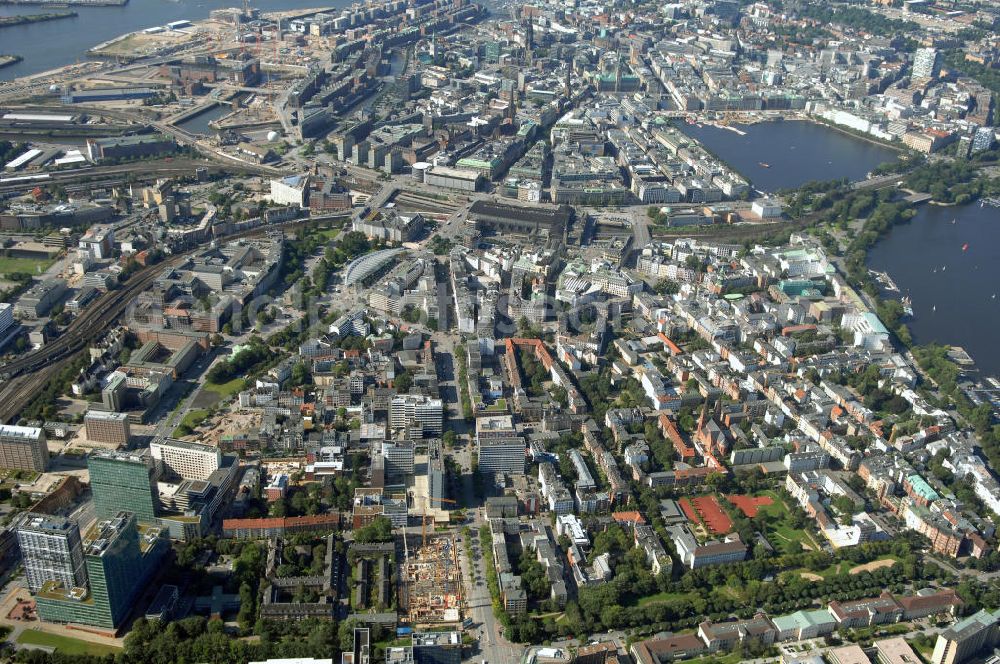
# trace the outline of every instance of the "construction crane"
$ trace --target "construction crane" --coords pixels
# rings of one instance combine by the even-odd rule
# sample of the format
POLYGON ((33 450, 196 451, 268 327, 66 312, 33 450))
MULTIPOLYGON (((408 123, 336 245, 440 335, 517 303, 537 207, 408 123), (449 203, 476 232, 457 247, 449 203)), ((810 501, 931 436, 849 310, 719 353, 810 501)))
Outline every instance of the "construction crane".
MULTIPOLYGON (((427 517, 426 502, 421 516, 422 530, 422 547, 426 547, 427 542, 426 539, 427 534, 426 529, 427 521, 427 517)), ((457 504, 457 501, 444 498, 437 498, 428 496, 426 501, 431 503, 435 502, 444 503, 457 504)))

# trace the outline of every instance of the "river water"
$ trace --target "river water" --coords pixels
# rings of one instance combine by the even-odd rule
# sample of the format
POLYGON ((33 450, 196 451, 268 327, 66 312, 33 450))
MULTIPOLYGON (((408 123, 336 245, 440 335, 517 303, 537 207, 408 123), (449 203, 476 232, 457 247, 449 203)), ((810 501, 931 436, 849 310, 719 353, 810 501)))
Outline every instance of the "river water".
MULTIPOLYGON (((98 44, 123 34, 184 19, 195 21, 207 18, 211 10, 241 5, 235 0, 131 0, 125 7, 70 7, 79 14, 75 17, 0 29, 0 53, 20 55, 24 58, 21 63, 0 69, 0 80, 6 80, 63 66, 86 58, 86 51, 98 44)), ((263 11, 284 11, 317 7, 345 7, 350 4, 348 0, 334 0, 322 3, 311 0, 252 0, 252 6, 263 11)), ((46 12, 46 7, 30 5, 0 5, 0 16, 22 15, 46 12)))
POLYGON ((742 136, 732 130, 711 125, 698 126, 679 123, 679 128, 751 181, 757 189, 766 192, 798 187, 808 181, 837 179, 845 177, 853 181, 865 179, 867 173, 879 164, 896 159, 898 153, 891 149, 856 137, 820 124, 807 121, 783 120, 736 126, 742 136))
POLYGON ((914 317, 906 321, 915 342, 920 344, 933 342, 961 346, 969 353, 984 374, 1000 376, 1000 355, 995 344, 1000 323, 1000 209, 976 203, 960 207, 923 206, 909 223, 895 227, 869 251, 868 266, 889 273, 903 294, 911 296, 914 317))

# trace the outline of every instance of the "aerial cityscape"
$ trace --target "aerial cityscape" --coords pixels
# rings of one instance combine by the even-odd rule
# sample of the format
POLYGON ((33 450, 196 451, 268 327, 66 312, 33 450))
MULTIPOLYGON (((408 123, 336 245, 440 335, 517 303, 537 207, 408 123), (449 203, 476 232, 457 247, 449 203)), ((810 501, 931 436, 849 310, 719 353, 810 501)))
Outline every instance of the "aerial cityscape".
POLYGON ((301 0, 0 0, 0 664, 1000 664, 1000 280, 1000 1, 986 0, 368 0, 306 7, 301 0))

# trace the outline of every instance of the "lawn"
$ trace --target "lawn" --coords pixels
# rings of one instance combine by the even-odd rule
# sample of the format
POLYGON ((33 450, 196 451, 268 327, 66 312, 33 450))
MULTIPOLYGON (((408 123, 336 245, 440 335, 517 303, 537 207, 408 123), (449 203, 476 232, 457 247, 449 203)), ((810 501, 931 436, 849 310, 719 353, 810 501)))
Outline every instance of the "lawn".
POLYGON ((684 660, 685 664, 737 664, 742 660, 743 656, 742 651, 735 651, 724 654, 718 654, 708 655, 693 659, 684 660))
POLYGON ((915 638, 907 640, 909 644, 925 662, 930 662, 932 658, 935 642, 934 640, 925 641, 915 638))
MULTIPOLYGON (((852 569, 857 566, 853 563, 848 561, 841 561, 821 570, 811 570, 803 568, 797 569, 786 573, 790 575, 799 575, 800 573, 815 574, 825 579, 829 579, 839 575, 848 575, 852 569)), ((887 555, 876 560, 892 560, 896 563, 900 563, 900 559, 894 555, 887 555)))
POLYGON ((39 268, 43 272, 55 262, 55 260, 45 260, 22 258, 0 257, 0 274, 25 273, 33 275, 39 274, 39 268))
POLYGON ((225 383, 219 384, 207 382, 204 387, 205 390, 219 395, 219 399, 222 400, 229 398, 237 394, 245 388, 245 379, 238 377, 225 383))
POLYGON ((186 413, 180 425, 173 432, 173 437, 181 437, 186 434, 183 429, 185 425, 192 430, 202 423, 209 415, 209 411, 202 409, 196 409, 186 413))
POLYGON ((772 519, 768 523, 767 537, 773 546, 782 553, 799 553, 806 549, 815 550, 819 548, 810 534, 804 530, 793 528, 788 521, 791 513, 781 496, 773 491, 766 491, 759 494, 771 497, 774 502, 770 505, 758 507, 758 513, 765 514, 772 519))
POLYGON ((86 641, 40 631, 28 630, 21 633, 17 639, 18 644, 29 645, 34 645, 54 648, 59 652, 66 655, 88 655, 101 656, 120 652, 119 648, 107 645, 91 643, 86 641))
POLYGON ((637 605, 640 606, 644 606, 649 604, 664 603, 670 601, 682 601, 688 599, 690 595, 689 593, 665 592, 661 592, 656 594, 643 597, 638 600, 637 605))
POLYGON ((341 228, 330 228, 328 229, 317 229, 310 231, 310 235, 318 235, 328 242, 337 238, 341 232, 341 228))

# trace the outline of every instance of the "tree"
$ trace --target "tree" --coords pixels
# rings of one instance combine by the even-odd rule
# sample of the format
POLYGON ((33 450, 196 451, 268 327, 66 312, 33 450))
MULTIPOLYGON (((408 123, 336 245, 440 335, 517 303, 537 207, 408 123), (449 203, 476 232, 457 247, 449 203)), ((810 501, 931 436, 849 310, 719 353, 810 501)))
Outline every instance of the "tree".
POLYGON ((399 395, 409 392, 412 386, 413 378, 412 380, 412 375, 409 371, 404 369, 401 373, 397 374, 394 380, 394 387, 399 395))
POLYGON ((366 252, 370 249, 370 245, 366 236, 361 231, 350 231, 341 237, 339 244, 339 249, 343 251, 350 259, 366 252))
POLYGON ((287 507, 285 499, 281 498, 271 503, 270 514, 272 517, 281 518, 287 516, 287 507))
POLYGON ((380 516, 375 519, 369 524, 354 531, 354 541, 360 543, 388 542, 392 540, 392 524, 388 517, 380 516))
POLYGON ((674 280, 667 278, 663 278, 656 283, 654 287, 655 292, 660 295, 672 295, 678 293, 680 287, 674 280))
POLYGON ((290 384, 293 386, 300 386, 308 384, 312 382, 311 375, 308 368, 304 362, 298 362, 292 367, 290 379, 290 384))
POLYGON ((348 619, 341 623, 338 631, 338 635, 340 650, 347 652, 352 652, 354 645, 354 628, 357 622, 353 619, 348 619))
POLYGON ((401 315, 404 321, 415 324, 420 322, 421 312, 414 304, 407 304, 403 309, 401 315))

